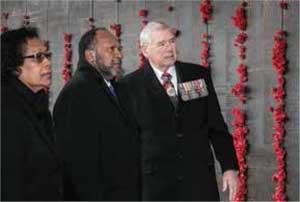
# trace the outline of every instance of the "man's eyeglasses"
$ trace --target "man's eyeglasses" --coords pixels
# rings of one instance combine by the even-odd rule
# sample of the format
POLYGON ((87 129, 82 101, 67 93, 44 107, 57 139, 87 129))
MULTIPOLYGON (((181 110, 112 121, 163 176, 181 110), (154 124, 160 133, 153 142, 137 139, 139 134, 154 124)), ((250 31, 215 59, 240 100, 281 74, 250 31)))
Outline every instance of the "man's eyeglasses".
POLYGON ((50 59, 52 54, 51 52, 39 52, 34 54, 21 57, 24 59, 29 58, 34 58, 38 63, 42 63, 45 58, 50 59))

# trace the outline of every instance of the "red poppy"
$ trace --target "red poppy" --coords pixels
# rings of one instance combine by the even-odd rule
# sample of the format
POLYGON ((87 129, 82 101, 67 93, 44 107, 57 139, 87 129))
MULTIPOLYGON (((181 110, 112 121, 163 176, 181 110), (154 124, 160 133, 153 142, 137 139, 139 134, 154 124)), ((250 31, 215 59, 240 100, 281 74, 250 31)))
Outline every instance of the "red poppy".
POLYGON ((144 9, 140 9, 138 13, 138 16, 143 17, 147 17, 148 15, 148 10, 144 9))
POLYGON ((72 34, 70 34, 65 32, 63 33, 64 45, 64 58, 63 65, 61 73, 63 78, 64 83, 67 83, 71 77, 72 71, 71 69, 72 65, 72 53, 71 44, 72 34))
POLYGON ((232 23, 235 26, 241 30, 245 30, 247 26, 246 11, 245 6, 247 5, 242 3, 237 7, 237 9, 235 11, 235 15, 231 17, 232 23))
POLYGON ((199 9, 202 19, 202 23, 203 21, 206 25, 208 22, 212 17, 213 8, 211 4, 210 0, 202 0, 200 4, 199 9))
POLYGON ((168 5, 166 10, 170 12, 174 10, 174 7, 170 5, 168 5))

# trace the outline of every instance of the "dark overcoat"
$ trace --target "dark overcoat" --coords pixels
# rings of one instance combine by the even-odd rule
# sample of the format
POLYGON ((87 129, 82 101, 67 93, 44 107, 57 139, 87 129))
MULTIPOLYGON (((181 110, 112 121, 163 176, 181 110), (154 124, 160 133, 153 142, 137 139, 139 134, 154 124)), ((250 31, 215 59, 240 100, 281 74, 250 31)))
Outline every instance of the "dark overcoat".
POLYGON ((142 144, 142 196, 143 200, 179 200, 183 201, 190 200, 204 201, 213 200, 219 200, 219 196, 215 176, 214 160, 211 147, 213 147, 217 158, 221 165, 223 172, 229 169, 237 169, 237 163, 231 136, 223 119, 217 98, 210 75, 208 70, 198 65, 179 62, 175 64, 178 83, 182 83, 200 79, 204 79, 207 86, 208 95, 194 99, 183 101, 180 94, 177 108, 174 107, 164 89, 157 78, 153 70, 147 61, 145 67, 136 71, 124 78, 121 83, 127 89, 127 93, 120 95, 124 105, 133 117, 138 127, 142 144))
POLYGON ((62 200, 62 164, 56 147, 54 143, 54 139, 53 126, 51 117, 47 102, 47 96, 42 92, 35 94, 20 81, 12 75, 11 77, 2 79, 1 84, 1 168, 1 196, 2 200, 12 200, 16 201, 27 200, 29 201, 34 200, 44 201, 49 200, 62 200))
POLYGON ((57 133, 57 141, 65 164, 66 172, 66 199, 71 200, 84 200, 88 201, 97 200, 112 200, 116 201, 123 200, 140 200, 140 192, 139 175, 140 171, 139 160, 139 143, 137 134, 135 129, 129 121, 124 111, 120 108, 119 101, 114 98, 110 92, 102 76, 91 66, 85 62, 83 65, 80 65, 72 78, 65 86, 61 92, 55 104, 54 115, 55 128, 57 133))

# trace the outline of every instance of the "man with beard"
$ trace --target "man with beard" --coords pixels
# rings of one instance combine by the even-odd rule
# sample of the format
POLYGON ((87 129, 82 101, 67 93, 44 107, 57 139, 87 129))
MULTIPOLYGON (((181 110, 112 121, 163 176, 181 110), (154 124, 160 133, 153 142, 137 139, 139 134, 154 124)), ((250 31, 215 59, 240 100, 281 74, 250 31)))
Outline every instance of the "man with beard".
POLYGON ((79 43, 79 61, 77 70, 71 80, 65 85, 56 102, 54 110, 54 115, 55 127, 57 134, 57 140, 65 165, 65 200, 78 200, 93 201, 112 200, 116 201, 125 200, 130 200, 134 201, 139 200, 139 148, 137 135, 134 128, 129 121, 120 104, 111 81, 115 75, 120 66, 122 56, 120 44, 116 38, 108 31, 104 28, 97 28, 89 31, 83 35, 79 43))

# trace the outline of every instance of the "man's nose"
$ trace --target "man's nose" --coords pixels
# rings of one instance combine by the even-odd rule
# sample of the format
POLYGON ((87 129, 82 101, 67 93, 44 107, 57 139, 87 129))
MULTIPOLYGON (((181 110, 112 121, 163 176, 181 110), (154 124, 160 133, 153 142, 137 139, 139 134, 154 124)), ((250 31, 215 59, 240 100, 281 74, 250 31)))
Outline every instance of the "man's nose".
POLYGON ((116 52, 116 56, 119 58, 123 58, 123 55, 121 50, 117 49, 116 52))

